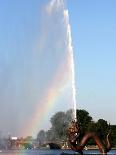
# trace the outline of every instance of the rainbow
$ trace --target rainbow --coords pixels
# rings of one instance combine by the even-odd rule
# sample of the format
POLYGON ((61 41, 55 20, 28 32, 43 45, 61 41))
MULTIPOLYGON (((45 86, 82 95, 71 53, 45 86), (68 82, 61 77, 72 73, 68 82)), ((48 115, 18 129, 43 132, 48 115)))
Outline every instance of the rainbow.
POLYGON ((66 75, 69 75, 66 70, 67 66, 66 65, 68 64, 64 63, 58 68, 58 70, 56 74, 52 80, 51 79, 50 87, 46 89, 45 93, 42 95, 40 100, 39 100, 34 112, 32 119, 32 120, 29 121, 22 133, 22 135, 26 135, 24 134, 29 133, 31 135, 37 135, 38 132, 42 125, 47 121, 46 118, 48 119, 48 116, 54 107, 55 107, 56 101, 57 103, 61 95, 68 89, 69 85, 69 79, 70 77, 66 75))
MULTIPOLYGON (((52 111, 56 104, 60 99, 63 94, 69 89, 67 88, 71 88, 72 98, 72 103, 75 110, 76 110, 76 95, 75 82, 74 63, 74 58, 73 51, 71 34, 71 30, 69 22, 69 19, 68 10, 65 10, 64 3, 64 1, 55 0, 51 0, 51 3, 48 5, 47 10, 50 16, 53 12, 54 14, 54 9, 59 9, 60 13, 62 8, 62 13, 64 25, 66 30, 65 35, 66 39, 65 40, 66 45, 65 49, 62 49, 62 45, 59 49, 61 48, 62 50, 67 51, 66 56, 65 54, 64 62, 60 62, 59 66, 56 71, 56 75, 53 78, 49 84, 49 88, 47 85, 45 91, 42 95, 37 102, 34 113, 31 120, 26 124, 26 126, 22 132, 22 135, 28 134, 31 135, 36 135, 39 130, 42 126, 46 122, 49 117, 49 115, 52 111)), ((42 47, 44 43, 43 42, 44 38, 42 41, 42 47)), ((77 112, 73 113, 76 114, 76 113, 77 112)))

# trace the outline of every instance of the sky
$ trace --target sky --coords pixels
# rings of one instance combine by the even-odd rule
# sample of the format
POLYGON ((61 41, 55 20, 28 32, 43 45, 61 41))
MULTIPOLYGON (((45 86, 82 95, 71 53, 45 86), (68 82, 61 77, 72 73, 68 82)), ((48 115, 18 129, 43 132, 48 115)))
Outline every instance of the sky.
MULTIPOLYGON (((71 101, 72 97, 71 90, 71 78, 70 76, 71 72, 67 54, 68 49, 69 39, 67 36, 67 17, 63 14, 64 8, 63 4, 57 8, 57 5, 53 4, 54 8, 50 4, 50 0, 16 0, 6 0, 0 2, 0 80, 0 103, 1 107, 0 114, 0 130, 3 135, 10 134, 13 136, 26 136, 37 132, 42 127, 46 129, 50 127, 49 121, 51 116, 56 112, 60 110, 65 111, 72 107, 71 101)), ((115 82, 116 76, 115 68, 116 64, 115 57, 116 59, 116 47, 115 43, 116 39, 116 12, 115 8, 116 4, 116 0, 67 0, 66 7, 69 12, 69 19, 72 32, 72 42, 74 54, 76 91, 77 109, 86 109, 95 120, 102 118, 106 120, 112 124, 116 124, 115 115, 116 103, 116 86, 115 82)))
POLYGON ((112 124, 116 124, 115 118, 116 114, 115 112, 116 106, 116 94, 115 96, 116 88, 116 81, 115 83, 116 75, 116 70, 115 72, 116 64, 115 60, 116 56, 116 43, 115 45, 116 39, 116 9, 115 11, 116 1, 114 0, 80 0, 74 1, 76 0, 72 1, 68 1, 68 5, 70 16, 70 22, 72 29, 73 46, 74 46, 76 72, 77 100, 77 107, 87 110, 95 120, 102 118, 106 120, 112 124))

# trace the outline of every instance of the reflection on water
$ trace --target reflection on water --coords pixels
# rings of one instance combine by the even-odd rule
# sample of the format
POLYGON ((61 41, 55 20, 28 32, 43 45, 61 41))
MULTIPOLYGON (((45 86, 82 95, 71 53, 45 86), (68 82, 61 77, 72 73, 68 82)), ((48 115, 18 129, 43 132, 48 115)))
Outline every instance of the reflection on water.
MULTIPOLYGON (((69 150, 71 151, 67 150, 9 150, 7 151, 0 151, 0 155, 63 155, 67 154, 65 155, 71 155, 69 154, 73 155, 80 154, 76 152, 69 150)), ((100 155, 100 152, 97 150, 87 150, 83 152, 84 154, 85 155, 100 155)), ((107 154, 110 155, 116 155, 116 150, 112 150, 107 154)))

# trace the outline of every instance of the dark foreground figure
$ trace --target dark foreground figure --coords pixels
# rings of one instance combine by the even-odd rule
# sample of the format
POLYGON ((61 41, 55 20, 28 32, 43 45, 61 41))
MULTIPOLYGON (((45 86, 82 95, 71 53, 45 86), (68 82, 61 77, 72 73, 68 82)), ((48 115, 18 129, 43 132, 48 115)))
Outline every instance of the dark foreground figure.
POLYGON ((109 136, 111 132, 111 129, 109 132, 106 137, 106 139, 100 139, 98 135, 97 134, 93 132, 89 132, 85 133, 85 134, 79 142, 80 134, 80 129, 76 121, 72 121, 71 124, 71 125, 68 130, 69 140, 71 147, 71 149, 78 152, 82 155, 83 155, 83 150, 85 146, 90 139, 93 139, 98 147, 101 153, 101 155, 107 155, 107 151, 108 153, 111 149, 111 146, 109 140, 109 136))

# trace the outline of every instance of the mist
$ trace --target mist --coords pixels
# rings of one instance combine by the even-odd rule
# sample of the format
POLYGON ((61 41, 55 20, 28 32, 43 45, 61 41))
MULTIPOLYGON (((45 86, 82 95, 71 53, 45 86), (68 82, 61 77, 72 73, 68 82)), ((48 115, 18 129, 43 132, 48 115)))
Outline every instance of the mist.
MULTIPOLYGON (((41 3, 41 8, 38 10, 36 7, 36 11, 30 15, 29 11, 33 10, 36 4, 35 4, 23 15, 18 13, 22 10, 24 12, 26 6, 22 9, 20 4, 19 10, 13 9, 13 14, 19 17, 16 21, 10 13, 9 17, 12 21, 8 21, 10 27, 14 27, 15 30, 11 30, 7 27, 3 28, 3 33, 8 33, 4 37, 4 43, 1 48, 0 53, 0 101, 1 105, 0 118, 0 129, 3 135, 20 136, 26 136, 30 135, 35 136, 40 129, 46 129, 50 128, 50 118, 55 112, 63 110, 65 111, 75 106, 73 102, 74 96, 72 92, 72 77, 74 81, 74 77, 72 75, 72 68, 70 65, 71 61, 69 53, 68 54, 69 42, 72 47, 72 41, 67 31, 69 23, 68 11, 64 8, 66 8, 64 1, 57 0, 53 0, 48 3, 41 3)), ((15 3, 13 7, 18 7, 15 3)), ((7 18, 7 14, 4 18, 7 18)), ((4 25, 4 21, 2 24, 4 25)))

